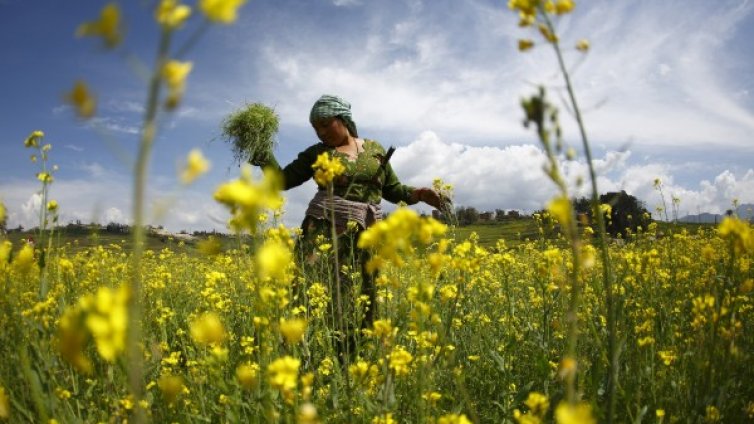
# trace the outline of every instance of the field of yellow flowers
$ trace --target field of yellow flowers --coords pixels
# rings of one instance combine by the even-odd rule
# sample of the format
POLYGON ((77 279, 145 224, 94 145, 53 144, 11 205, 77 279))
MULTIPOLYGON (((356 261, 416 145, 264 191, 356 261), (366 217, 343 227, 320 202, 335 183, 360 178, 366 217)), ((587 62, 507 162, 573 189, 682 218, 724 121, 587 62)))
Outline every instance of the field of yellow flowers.
MULTIPOLYGON (((136 400, 127 385, 128 279, 132 254, 113 244, 70 253, 70 246, 53 246, 40 268, 40 249, 3 242, 0 246, 1 322, 0 417, 16 422, 123 422, 138 410, 152 422, 346 422, 363 423, 424 422, 447 423, 484 422, 595 422, 603 420, 608 359, 605 299, 599 261, 587 258, 578 278, 584 285, 578 316, 579 338, 576 357, 563 362, 571 254, 556 240, 542 239, 508 249, 502 241, 491 251, 480 247, 474 240, 452 240, 443 225, 403 208, 364 235, 375 242, 380 265, 375 325, 357 332, 351 355, 338 356, 333 340, 340 326, 332 322, 334 279, 326 272, 302 273, 296 262, 290 230, 273 226, 261 231, 265 236, 222 253, 207 248, 205 257, 147 250, 142 259, 143 302, 138 350, 144 374, 142 396, 136 400), (564 404, 563 378, 575 373, 579 404, 564 404)), ((754 232, 749 224, 729 217, 716 229, 658 234, 654 224, 610 251, 616 279, 619 350, 616 417, 619 422, 745 422, 754 419, 752 308, 754 232)), ((354 272, 352 291, 358 307, 346 317, 352 329, 368 305, 359 292, 360 272, 354 272)), ((320 254, 329 255, 332 247, 323 243, 320 254)))
MULTIPOLYGON (((555 160, 561 149, 557 111, 546 101, 545 90, 523 102, 527 125, 533 125, 549 159, 545 175, 558 187, 559 195, 547 206, 551 216, 539 216, 542 238, 509 248, 501 239, 493 249, 480 246, 475 236, 456 240, 453 229, 403 207, 365 231, 355 243, 373 252, 367 268, 377 274, 375 303, 361 292, 362 278, 358 263, 339 263, 339 269, 310 267, 296 248, 296 231, 275 224, 274 212, 283 206, 274 174, 255 181, 250 171, 216 189, 213 197, 230 210, 229 226, 240 234, 234 249, 224 250, 212 239, 201 243, 202 255, 144 249, 144 204, 149 156, 155 139, 158 112, 178 108, 193 64, 170 51, 171 36, 192 16, 193 8, 174 0, 160 0, 153 14, 161 32, 157 59, 150 73, 147 106, 135 165, 133 250, 114 243, 81 249, 54 241, 59 204, 47 196, 56 168, 46 166, 50 148, 42 131, 34 131, 25 142, 40 167, 41 203, 38 244, 12 243, 0 236, 0 421, 39 423, 142 422, 357 423, 521 423, 680 423, 751 422, 754 418, 754 315, 754 230, 750 224, 729 216, 716 228, 658 230, 655 223, 617 242, 577 227, 567 188, 555 160), (377 315, 373 324, 361 328, 368 309, 377 315), (563 236, 548 239, 557 220, 563 236)), ((521 16, 521 26, 536 30, 560 57, 559 40, 551 20, 574 10, 573 0, 511 0, 508 7, 521 16)), ((99 39, 112 50, 123 41, 118 3, 109 3, 96 19, 81 24, 76 34, 99 39)), ((231 24, 244 0, 198 0, 197 8, 207 23, 231 24)), ((97 102, 85 82, 77 82, 66 99, 84 119, 94 116, 97 102)), ((191 152, 181 179, 187 185, 209 167, 200 152, 191 152)), ((324 238, 316 247, 325 264, 335 262, 337 247, 324 238)), ((577 105, 561 59, 574 112, 581 128, 588 165, 591 159, 577 105)), ((331 182, 337 166, 323 159, 315 177, 331 182)), ((523 52, 535 47, 533 40, 521 39, 518 47, 523 52)), ((580 40, 576 49, 586 53, 589 41, 580 40)), ((0 202, 0 223, 7 213, 0 202)), ((598 193, 592 168, 593 194, 598 193)))

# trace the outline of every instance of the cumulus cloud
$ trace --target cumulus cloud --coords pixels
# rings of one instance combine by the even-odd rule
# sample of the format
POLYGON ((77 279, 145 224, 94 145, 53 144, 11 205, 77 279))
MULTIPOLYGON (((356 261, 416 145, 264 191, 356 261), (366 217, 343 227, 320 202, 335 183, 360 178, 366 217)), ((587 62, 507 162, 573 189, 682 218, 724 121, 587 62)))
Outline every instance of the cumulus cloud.
MULTIPOLYGON (((473 206, 480 210, 515 209, 530 212, 541 208, 556 192, 554 185, 544 174, 545 155, 539 147, 532 145, 518 145, 502 147, 480 147, 446 142, 428 130, 407 146, 397 150, 391 162, 404 183, 417 186, 429 186, 433 177, 439 177, 455 186, 455 204, 473 206)), ((728 170, 724 170, 712 181, 703 180, 695 188, 675 182, 672 165, 664 163, 630 163, 631 151, 607 151, 604 156, 594 160, 600 193, 623 190, 645 202, 651 212, 662 206, 662 194, 670 211, 672 197, 680 198, 679 214, 695 214, 699 211, 719 213, 729 208, 735 198, 741 203, 754 203, 754 169, 738 177, 728 170), (658 177, 662 182, 663 194, 654 188, 654 181, 658 177)), ((560 164, 573 196, 581 197, 590 195, 588 167, 583 160, 568 161, 562 158, 560 164)))

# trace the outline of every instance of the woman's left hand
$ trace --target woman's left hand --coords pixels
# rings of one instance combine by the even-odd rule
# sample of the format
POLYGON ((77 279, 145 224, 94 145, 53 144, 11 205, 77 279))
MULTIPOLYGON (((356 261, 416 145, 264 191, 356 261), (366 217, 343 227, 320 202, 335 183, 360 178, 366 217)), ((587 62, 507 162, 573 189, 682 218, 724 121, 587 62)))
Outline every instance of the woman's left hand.
POLYGON ((440 194, 438 194, 434 189, 424 187, 415 189, 412 193, 412 199, 416 201, 420 201, 425 203, 439 210, 443 208, 445 201, 440 194))

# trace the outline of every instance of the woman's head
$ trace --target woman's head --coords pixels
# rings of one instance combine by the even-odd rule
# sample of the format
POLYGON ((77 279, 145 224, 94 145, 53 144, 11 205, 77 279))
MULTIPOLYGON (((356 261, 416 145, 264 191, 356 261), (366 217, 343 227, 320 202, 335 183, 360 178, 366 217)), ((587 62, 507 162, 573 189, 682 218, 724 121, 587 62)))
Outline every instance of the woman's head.
POLYGON ((340 130, 346 130, 353 138, 358 136, 356 125, 352 118, 350 104, 339 97, 330 95, 323 95, 316 101, 311 110, 310 115, 310 121, 320 139, 327 144, 338 144, 340 140, 326 140, 326 138, 339 135, 340 130))

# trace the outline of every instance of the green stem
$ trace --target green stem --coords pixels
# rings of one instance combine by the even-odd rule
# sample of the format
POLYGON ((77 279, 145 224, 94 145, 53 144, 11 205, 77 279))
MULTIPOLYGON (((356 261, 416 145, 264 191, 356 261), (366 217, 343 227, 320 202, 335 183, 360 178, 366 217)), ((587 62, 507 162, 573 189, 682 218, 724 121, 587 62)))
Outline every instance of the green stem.
MULTIPOLYGON (((127 345, 129 389, 137 406, 143 397, 143 372, 142 355, 140 347, 141 338, 142 290, 141 262, 144 250, 144 245, 146 236, 144 226, 144 208, 149 160, 155 136, 156 121, 161 83, 160 75, 166 59, 170 42, 170 32, 163 30, 161 34, 158 53, 153 72, 150 81, 146 111, 137 158, 135 165, 135 175, 133 200, 134 204, 134 239, 133 268, 130 289, 128 339, 127 345)), ((141 423, 146 421, 146 417, 142 408, 136 406, 134 416, 135 423, 141 423)))
MULTIPOLYGON (((607 320, 608 330, 608 356, 610 361, 608 385, 608 403, 607 422, 612 423, 615 410, 616 381, 618 374, 617 361, 618 355, 616 343, 616 331, 615 324, 613 287, 604 218, 600 210, 596 173, 594 168, 591 151, 581 113, 575 95, 568 70, 565 65, 559 44, 556 40, 552 44, 555 51, 560 69, 564 79, 574 115, 578 125, 589 170, 592 192, 591 198, 593 213, 597 220, 603 266, 603 279, 606 293, 608 314, 607 320)), ((554 28, 547 14, 543 13, 549 30, 554 34, 554 28)))

